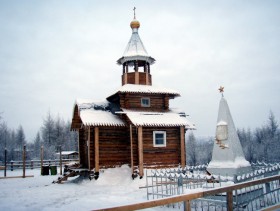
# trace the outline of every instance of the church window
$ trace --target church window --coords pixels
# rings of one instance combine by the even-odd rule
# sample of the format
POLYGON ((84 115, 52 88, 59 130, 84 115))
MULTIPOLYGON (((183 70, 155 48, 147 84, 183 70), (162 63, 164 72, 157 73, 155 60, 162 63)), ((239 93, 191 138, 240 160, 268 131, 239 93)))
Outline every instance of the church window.
POLYGON ((154 131, 153 134, 153 146, 156 147, 166 147, 166 131, 154 131))
POLYGON ((141 98, 141 106, 144 107, 150 107, 150 98, 141 98))

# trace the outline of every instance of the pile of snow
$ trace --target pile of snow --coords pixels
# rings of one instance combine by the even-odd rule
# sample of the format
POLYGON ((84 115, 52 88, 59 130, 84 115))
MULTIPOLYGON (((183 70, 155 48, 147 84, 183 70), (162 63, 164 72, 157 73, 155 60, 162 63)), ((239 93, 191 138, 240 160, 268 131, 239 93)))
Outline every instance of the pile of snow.
MULTIPOLYGON (((146 182, 144 178, 142 179, 137 178, 134 180, 131 179, 131 169, 126 165, 119 168, 110 169, 100 172, 100 176, 98 180, 93 180, 85 179, 77 183, 75 178, 72 178, 63 184, 52 184, 52 182, 58 178, 58 175, 54 176, 40 176, 40 169, 31 170, 27 170, 26 175, 34 175, 34 177, 26 178, 0 179, 0 210, 80 210, 78 211, 87 210, 98 209, 146 201, 146 188, 139 189, 140 186, 145 186, 146 182)), ((9 171, 7 171, 7 176, 22 176, 22 170, 9 171)), ((3 169, 0 172, 0 177, 4 176, 3 169)), ((156 208, 152 210, 157 210, 160 208, 156 208)))
MULTIPOLYGON (((62 184, 51 183, 57 179, 59 175, 51 176, 40 176, 40 169, 27 170, 26 175, 34 175, 34 177, 20 178, 0 179, 0 210, 41 210, 45 211, 52 210, 77 210, 81 211, 86 210, 93 210, 119 206, 147 201, 147 188, 138 188, 146 186, 146 178, 141 179, 138 177, 132 180, 131 175, 131 170, 128 165, 123 165, 122 167, 116 168, 112 168, 100 171, 100 177, 96 180, 90 180, 86 178, 82 180, 77 177, 71 178, 62 184)), ((13 171, 7 170, 7 176, 22 176, 22 170, 17 170, 13 171)), ((171 207, 156 207, 145 210, 157 210, 155 211, 175 210, 171 207)), ((183 193, 193 193, 202 190, 200 187, 196 189, 184 189, 183 193)), ((233 183, 229 181, 227 182, 223 182, 222 186, 230 185, 233 183)), ((0 177, 4 177, 4 171, 0 170, 0 177)), ((144 173, 151 175, 153 170, 149 170, 144 173)), ((213 187, 218 187, 222 184, 213 184, 213 187)), ((179 210, 183 210, 183 206, 181 206, 179 210)))
POLYGON ((244 157, 236 157, 234 161, 227 160, 221 161, 211 161, 208 166, 208 168, 237 168, 246 167, 250 166, 250 164, 247 160, 246 161, 244 157))

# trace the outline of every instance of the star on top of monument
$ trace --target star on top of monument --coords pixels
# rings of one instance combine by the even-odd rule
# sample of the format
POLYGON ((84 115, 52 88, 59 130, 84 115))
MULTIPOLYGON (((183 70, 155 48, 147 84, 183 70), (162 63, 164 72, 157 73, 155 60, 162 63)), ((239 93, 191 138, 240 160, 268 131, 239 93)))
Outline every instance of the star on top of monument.
POLYGON ((219 89, 218 89, 220 92, 221 93, 225 92, 224 91, 224 87, 222 86, 221 85, 219 89))

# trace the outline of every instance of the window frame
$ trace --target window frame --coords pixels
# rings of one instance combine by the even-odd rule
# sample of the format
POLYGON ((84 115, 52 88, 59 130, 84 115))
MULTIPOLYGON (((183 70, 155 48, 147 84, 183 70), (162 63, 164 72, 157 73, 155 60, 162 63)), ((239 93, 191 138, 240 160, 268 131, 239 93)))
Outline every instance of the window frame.
POLYGON ((153 146, 156 147, 166 147, 167 140, 166 139, 166 131, 153 131, 153 146), (163 144, 156 144, 156 134, 163 134, 163 144))
POLYGON ((141 100, 141 107, 150 107, 150 98, 148 97, 142 97, 141 100), (143 103, 143 100, 148 100, 148 104, 143 103))

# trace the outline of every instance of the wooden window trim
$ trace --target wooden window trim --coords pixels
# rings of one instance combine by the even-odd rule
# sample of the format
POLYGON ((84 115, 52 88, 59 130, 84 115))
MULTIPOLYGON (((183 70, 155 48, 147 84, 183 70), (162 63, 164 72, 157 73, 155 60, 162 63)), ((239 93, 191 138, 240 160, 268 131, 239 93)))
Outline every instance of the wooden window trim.
POLYGON ((144 97, 142 98, 141 99, 141 106, 144 107, 150 107, 150 98, 148 97, 144 97), (143 103, 143 100, 147 100, 148 102, 148 104, 143 103))
POLYGON ((166 147, 166 131, 153 131, 153 146, 156 147, 166 147), (165 143, 161 144, 156 144, 156 134, 163 134, 163 142, 165 143))

